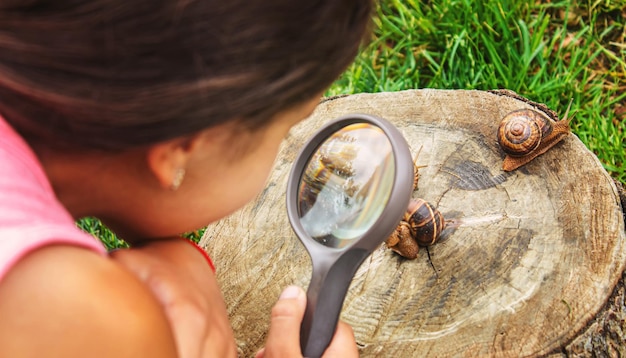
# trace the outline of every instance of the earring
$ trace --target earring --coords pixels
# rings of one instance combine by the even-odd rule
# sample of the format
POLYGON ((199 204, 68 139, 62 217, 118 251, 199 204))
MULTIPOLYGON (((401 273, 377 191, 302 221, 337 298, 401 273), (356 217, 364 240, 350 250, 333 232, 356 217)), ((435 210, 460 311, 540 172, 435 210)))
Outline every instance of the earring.
POLYGON ((176 170, 171 186, 171 190, 175 191, 180 187, 184 179, 185 175, 185 169, 181 168, 180 168, 176 170))

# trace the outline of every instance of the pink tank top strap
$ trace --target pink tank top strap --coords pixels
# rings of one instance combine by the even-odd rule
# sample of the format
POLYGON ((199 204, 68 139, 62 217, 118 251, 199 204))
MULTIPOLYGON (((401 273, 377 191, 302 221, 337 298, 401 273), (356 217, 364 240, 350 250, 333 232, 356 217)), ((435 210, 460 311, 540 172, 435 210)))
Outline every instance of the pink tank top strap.
POLYGON ((101 254, 106 254, 106 250, 100 241, 78 229, 72 217, 57 199, 41 165, 36 156, 27 144, 1 116, 0 118, 0 280, 22 258, 30 252, 47 245, 62 244, 83 247, 101 254))

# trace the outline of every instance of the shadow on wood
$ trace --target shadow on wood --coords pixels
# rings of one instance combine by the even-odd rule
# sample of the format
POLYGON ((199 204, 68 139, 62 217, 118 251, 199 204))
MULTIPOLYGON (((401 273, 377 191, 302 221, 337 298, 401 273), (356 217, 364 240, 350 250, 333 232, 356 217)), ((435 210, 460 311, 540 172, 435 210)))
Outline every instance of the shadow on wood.
POLYGON ((532 106, 519 98, 478 91, 413 90, 404 92, 354 95, 324 101, 311 117, 293 129, 282 146, 266 189, 251 203, 233 215, 210 226, 201 242, 216 262, 218 278, 225 297, 241 356, 250 357, 264 344, 270 310, 284 286, 295 284, 307 288, 311 268, 308 256, 290 228, 284 204, 287 175, 301 145, 320 126, 331 119, 351 113, 366 113, 381 116, 396 124, 415 152, 421 148, 417 164, 422 165, 418 196, 437 205, 445 218, 460 224, 445 231, 441 241, 430 248, 431 263, 423 249, 416 260, 408 261, 382 246, 359 268, 346 299, 341 318, 353 326, 362 357, 473 356, 506 357, 589 354, 593 350, 610 354, 624 352, 622 331, 624 327, 624 288, 618 285, 626 261, 624 220, 617 187, 593 154, 573 135, 527 165, 508 174, 501 170, 503 155, 494 138, 500 118, 512 110, 532 106))

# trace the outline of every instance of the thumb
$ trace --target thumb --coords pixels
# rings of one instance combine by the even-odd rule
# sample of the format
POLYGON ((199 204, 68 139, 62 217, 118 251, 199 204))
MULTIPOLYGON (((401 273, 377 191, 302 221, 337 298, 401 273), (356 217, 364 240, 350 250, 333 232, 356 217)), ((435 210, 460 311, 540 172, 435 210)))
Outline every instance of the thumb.
POLYGON ((267 358, 276 357, 301 357, 300 338, 300 329, 301 323, 306 307, 306 295, 300 287, 294 286, 289 286, 281 294, 278 301, 274 306, 271 313, 270 327, 265 349, 262 355, 267 358))

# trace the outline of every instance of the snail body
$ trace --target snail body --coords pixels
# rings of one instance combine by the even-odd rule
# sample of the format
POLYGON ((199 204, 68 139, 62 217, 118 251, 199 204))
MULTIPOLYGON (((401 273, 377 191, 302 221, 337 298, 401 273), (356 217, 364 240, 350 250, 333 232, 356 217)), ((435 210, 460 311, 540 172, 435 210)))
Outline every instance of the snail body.
POLYGON ((569 121, 566 116, 569 111, 569 106, 563 120, 555 121, 549 118, 547 114, 541 111, 533 109, 521 109, 509 113, 504 117, 500 123, 497 134, 497 141, 500 147, 506 154, 503 164, 503 171, 512 171, 526 164, 538 156, 544 153, 569 135, 570 132, 569 121))
POLYGON ((406 258, 411 259, 416 258, 419 250, 419 246, 428 246, 437 242, 441 233, 445 226, 445 221, 442 214, 431 204, 422 199, 417 198, 410 201, 407 209, 402 220, 390 237, 386 241, 387 246, 395 252, 406 258))

